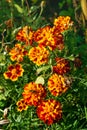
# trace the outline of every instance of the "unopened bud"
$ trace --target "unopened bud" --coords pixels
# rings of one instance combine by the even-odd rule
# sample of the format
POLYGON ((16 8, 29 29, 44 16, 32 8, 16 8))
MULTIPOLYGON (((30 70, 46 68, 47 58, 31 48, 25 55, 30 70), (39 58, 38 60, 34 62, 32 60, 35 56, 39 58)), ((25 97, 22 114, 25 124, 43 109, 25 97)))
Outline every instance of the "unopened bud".
POLYGON ((42 8, 45 6, 46 2, 44 1, 42 1, 40 5, 41 5, 41 9, 42 8))

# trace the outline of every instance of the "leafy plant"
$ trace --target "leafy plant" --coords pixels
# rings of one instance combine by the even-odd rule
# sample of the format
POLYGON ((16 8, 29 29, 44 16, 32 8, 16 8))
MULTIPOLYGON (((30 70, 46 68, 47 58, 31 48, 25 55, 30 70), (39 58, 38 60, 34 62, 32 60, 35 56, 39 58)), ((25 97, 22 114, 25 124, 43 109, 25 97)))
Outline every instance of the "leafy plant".
MULTIPOLYGON (((87 45, 85 39, 85 35, 80 33, 80 28, 76 28, 77 26, 74 16, 72 6, 72 0, 62 1, 56 1, 55 4, 53 0, 49 1, 30 0, 32 1, 24 0, 19 1, 15 0, 9 0, 3 1, 1 0, 0 7, 2 11, 0 11, 0 17, 2 18, 0 22, 0 85, 0 128, 7 130, 25 130, 33 130, 31 129, 40 130, 83 130, 87 129, 87 66, 87 62, 86 64, 87 56, 87 45), (52 9, 52 4, 56 5, 53 12, 52 9), (2 8, 6 6, 6 10, 2 8), (55 15, 58 10, 60 12, 55 15)), ((86 28, 81 28, 83 33, 86 28)))

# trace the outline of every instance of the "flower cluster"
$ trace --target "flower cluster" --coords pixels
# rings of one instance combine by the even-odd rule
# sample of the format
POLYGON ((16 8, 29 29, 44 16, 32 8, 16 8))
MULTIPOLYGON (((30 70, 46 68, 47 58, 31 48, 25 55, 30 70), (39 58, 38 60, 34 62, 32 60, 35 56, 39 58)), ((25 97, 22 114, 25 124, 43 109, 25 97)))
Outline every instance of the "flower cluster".
POLYGON ((40 101, 46 97, 46 91, 43 85, 42 87, 42 84, 36 84, 35 82, 31 82, 29 83, 24 86, 24 90, 22 94, 23 98, 18 101, 17 104, 18 108, 16 109, 21 112, 22 110, 26 110, 28 107, 29 106, 37 106, 40 101))
POLYGON ((30 65, 31 61, 36 68, 44 70, 45 67, 45 71, 50 67, 51 72, 47 77, 46 79, 45 74, 45 72, 43 76, 42 75, 43 83, 39 80, 39 83, 36 79, 36 81, 31 81, 28 83, 24 85, 24 89, 22 93, 22 98, 16 103, 17 107, 17 110, 20 111, 27 110, 29 106, 33 106, 36 107, 36 112, 38 117, 45 123, 49 125, 50 125, 58 121, 62 118, 62 106, 60 102, 52 98, 55 96, 59 96, 66 92, 69 88, 71 83, 69 77, 65 75, 70 71, 70 64, 68 60, 62 57, 60 57, 56 55, 56 57, 51 57, 51 55, 55 50, 56 49, 60 51, 64 50, 64 43, 63 32, 71 27, 72 23, 73 23, 70 18, 69 16, 60 16, 54 20, 53 27, 47 25, 34 31, 31 27, 26 26, 20 29, 17 34, 16 36, 16 40, 20 41, 10 50, 9 54, 12 61, 13 62, 18 62, 8 66, 8 71, 3 74, 5 78, 5 79, 9 79, 13 81, 17 81, 19 76, 23 76, 23 72, 25 71, 22 67, 23 63, 23 59, 25 55, 26 56, 30 62, 29 63, 30 65), (52 99, 46 99, 47 95, 48 95, 48 90, 50 95, 51 93, 52 99), (55 61, 55 64, 53 64, 53 61, 55 61), (46 69, 46 66, 50 66, 48 67, 46 69), (46 81, 43 80, 47 79, 46 80, 46 81), (20 62, 21 64, 18 63, 20 62))
POLYGON ((50 50, 54 50, 56 48, 60 49, 61 50, 62 50, 64 46, 63 37, 62 33, 59 33, 57 34, 53 27, 48 26, 44 26, 46 27, 43 27, 37 30, 34 34, 34 38, 35 42, 36 42, 40 45, 38 46, 43 46, 47 47, 45 46, 49 47, 50 50))

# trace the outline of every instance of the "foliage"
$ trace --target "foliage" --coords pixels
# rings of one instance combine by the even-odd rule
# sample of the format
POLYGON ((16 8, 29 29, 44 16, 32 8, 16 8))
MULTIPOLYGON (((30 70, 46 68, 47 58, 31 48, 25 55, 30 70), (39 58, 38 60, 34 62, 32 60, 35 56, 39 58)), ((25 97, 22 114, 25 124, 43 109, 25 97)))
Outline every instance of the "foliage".
MULTIPOLYGON (((31 129, 40 130, 86 130, 87 128, 87 61, 87 46, 84 33, 86 29, 82 26, 78 26, 74 14, 73 4, 71 0, 58 0, 55 2, 52 0, 48 1, 34 0, 23 0, 19 1, 15 0, 1 0, 0 3, 0 60, 0 121, 5 119, 10 122, 6 124, 0 124, 0 128, 7 130, 33 130, 31 129), (54 26, 53 23, 58 16, 70 16, 74 24, 67 29, 62 32, 64 43, 64 47, 62 50, 57 48, 51 51, 47 45, 45 49, 48 49, 50 54, 49 59, 47 64, 43 64, 39 66, 37 65, 25 55, 21 63, 23 67, 24 71, 23 76, 17 78, 19 79, 15 81, 11 81, 10 79, 6 79, 3 75, 7 70, 8 66, 11 64, 15 64, 16 62, 11 60, 9 53, 12 48, 17 44, 15 43, 20 43, 21 45, 25 45, 25 41, 19 41, 16 38, 18 32, 26 26, 31 27, 35 32, 39 29, 49 26, 52 28, 54 26), (62 118, 59 122, 54 123, 50 125, 45 124, 42 120, 39 119, 36 113, 36 106, 29 106, 27 110, 23 110, 22 112, 17 111, 17 102, 22 98, 22 94, 24 90, 24 86, 28 83, 32 81, 33 82, 40 82, 42 85, 47 86, 48 79, 53 73, 52 66, 56 65, 55 57, 60 57, 65 59, 69 61, 70 65, 70 71, 62 75, 70 77, 70 85, 68 90, 64 93, 60 95, 56 96, 52 95, 46 86, 47 94, 45 99, 53 99, 59 101, 62 105, 62 109, 63 113, 62 118)), ((33 46, 29 45, 24 48, 29 52, 32 47, 37 46, 38 41, 34 41, 33 46)))

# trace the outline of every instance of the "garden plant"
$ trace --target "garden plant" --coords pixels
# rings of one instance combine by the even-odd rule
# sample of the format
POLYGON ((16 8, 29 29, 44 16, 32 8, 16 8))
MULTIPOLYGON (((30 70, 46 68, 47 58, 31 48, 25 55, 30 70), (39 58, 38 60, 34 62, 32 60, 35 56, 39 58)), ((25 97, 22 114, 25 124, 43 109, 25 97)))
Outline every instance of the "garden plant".
POLYGON ((0 13, 0 130, 87 130, 87 16, 85 12, 87 1, 75 0, 58 0, 55 2, 52 0, 45 1, 37 0, 19 0, 21 1, 13 0, 1 0, 0 5, 1 12, 0 13))

